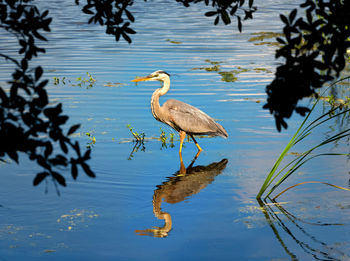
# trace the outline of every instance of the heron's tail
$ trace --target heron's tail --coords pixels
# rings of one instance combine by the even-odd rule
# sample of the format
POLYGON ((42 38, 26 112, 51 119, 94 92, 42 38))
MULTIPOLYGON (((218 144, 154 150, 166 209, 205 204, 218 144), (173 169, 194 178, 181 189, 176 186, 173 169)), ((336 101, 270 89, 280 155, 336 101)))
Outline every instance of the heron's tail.
POLYGON ((227 132, 224 128, 223 126, 218 123, 216 123, 217 127, 217 132, 215 133, 218 137, 219 136, 226 138, 228 137, 228 133, 227 132))

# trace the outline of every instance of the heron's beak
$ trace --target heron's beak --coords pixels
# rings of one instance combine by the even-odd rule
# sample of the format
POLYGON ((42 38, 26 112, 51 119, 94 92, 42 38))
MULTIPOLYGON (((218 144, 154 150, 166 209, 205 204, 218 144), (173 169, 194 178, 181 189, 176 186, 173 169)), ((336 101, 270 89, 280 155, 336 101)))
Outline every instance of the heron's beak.
POLYGON ((134 82, 147 81, 153 79, 151 77, 147 76, 145 77, 140 77, 133 80, 131 81, 134 82))

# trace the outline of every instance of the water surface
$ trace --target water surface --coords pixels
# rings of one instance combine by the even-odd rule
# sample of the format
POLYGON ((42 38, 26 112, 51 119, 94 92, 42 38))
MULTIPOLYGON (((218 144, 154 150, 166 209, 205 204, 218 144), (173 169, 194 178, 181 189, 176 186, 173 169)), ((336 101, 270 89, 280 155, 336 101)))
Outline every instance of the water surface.
MULTIPOLYGON (((276 131, 273 117, 262 107, 265 96, 264 88, 273 78, 273 72, 276 65, 273 46, 255 44, 247 41, 255 32, 280 30, 279 12, 286 13, 295 5, 295 1, 273 1, 257 2, 259 9, 253 21, 244 22, 243 33, 237 33, 236 25, 214 27, 211 20, 204 17, 201 5, 186 9, 179 4, 160 1, 134 3, 132 10, 137 18, 134 28, 137 32, 131 45, 123 42, 117 43, 99 27, 85 24, 88 19, 72 1, 65 1, 65 8, 55 1, 46 1, 41 8, 49 8, 54 19, 52 33, 48 34, 47 54, 41 56, 36 62, 45 68, 45 76, 51 81, 48 87, 52 103, 62 102, 70 124, 83 124, 77 137, 81 144, 92 147, 91 167, 98 177, 94 180, 80 174, 77 181, 73 181, 68 170, 63 170, 68 183, 68 188, 60 188, 60 197, 50 181, 34 188, 31 181, 40 168, 21 156, 21 165, 9 164, 0 165, 2 179, 0 209, 0 260, 88 260, 180 260, 291 260, 349 260, 349 193, 318 185, 310 185, 296 189, 280 199, 285 204, 281 210, 271 205, 271 212, 262 211, 255 197, 266 175, 300 122, 300 117, 296 116, 289 120, 289 129, 280 133, 276 131), (153 119, 150 109, 150 95, 159 84, 153 82, 134 84, 130 80, 160 69, 172 74, 171 90, 161 101, 171 98, 182 100, 204 110, 226 128, 230 138, 199 138, 199 143, 204 150, 196 161, 191 165, 197 149, 192 142, 186 142, 183 151, 184 164, 189 173, 182 175, 178 154, 178 138, 176 132, 173 146, 168 142, 165 148, 158 139, 163 129, 168 137, 174 131, 153 119), (209 61, 220 62, 220 71, 229 71, 244 68, 235 82, 223 82, 219 73, 198 69, 211 66, 209 61), (138 132, 146 135, 144 146, 135 151, 128 123, 138 132), (90 88, 76 86, 78 77, 87 78, 87 71, 98 81, 90 88), (54 85, 53 77, 65 78, 66 84, 54 85), (96 138, 96 143, 92 145, 86 131, 96 138)), ((346 158, 323 158, 306 164, 290 181, 289 185, 305 180, 320 180, 347 187, 349 178, 346 158)), ((8 79, 12 67, 3 61, 0 65, 0 81, 3 86, 8 79)), ((15 41, 5 35, 1 40, 1 51, 9 48, 15 41)), ((315 142, 329 131, 327 126, 309 140, 315 142)), ((298 148, 303 151, 307 145, 302 145, 298 148)), ((334 146, 331 150, 336 151, 340 146, 334 146)))

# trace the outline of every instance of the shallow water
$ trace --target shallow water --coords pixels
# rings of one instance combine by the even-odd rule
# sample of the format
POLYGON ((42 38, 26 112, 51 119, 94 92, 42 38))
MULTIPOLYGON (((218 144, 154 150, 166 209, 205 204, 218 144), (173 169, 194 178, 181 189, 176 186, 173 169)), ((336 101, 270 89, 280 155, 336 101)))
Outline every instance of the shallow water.
MULTIPOLYGON (((296 259, 349 260, 349 193, 316 184, 306 185, 281 195, 282 208, 267 206, 263 212, 255 197, 267 173, 302 119, 296 115, 289 122, 289 129, 280 133, 276 131, 273 118, 262 106, 265 97, 264 88, 272 79, 275 66, 273 46, 257 45, 247 41, 255 31, 279 31, 278 13, 287 11, 294 7, 294 1, 267 1, 258 4, 259 10, 253 21, 244 22, 243 33, 237 33, 236 25, 214 27, 211 20, 204 17, 200 6, 184 9, 180 4, 163 1, 135 3, 133 9, 136 19, 134 29, 138 32, 133 38, 133 44, 117 43, 97 26, 86 25, 87 18, 70 0, 63 8, 55 1, 46 1, 42 8, 49 8, 54 18, 46 54, 36 61, 45 68, 45 76, 51 80, 48 87, 52 103, 62 102, 70 124, 83 123, 77 138, 81 144, 92 147, 91 167, 97 175, 97 179, 91 179, 82 174, 73 182, 69 171, 65 171, 68 188, 59 188, 61 196, 57 196, 55 188, 50 181, 34 188, 32 182, 34 174, 41 170, 22 156, 20 165, 0 164, 2 183, 0 194, 0 260, 81 260, 149 260, 191 260, 285 260, 296 259), (150 96, 159 83, 146 82, 136 85, 130 82, 134 77, 145 75, 159 69, 165 70, 172 75, 171 90, 161 101, 171 98, 182 100, 204 110, 226 128, 230 138, 198 138, 199 143, 204 150, 196 161, 190 166, 197 149, 192 142, 186 142, 182 153, 188 174, 179 176, 178 138, 175 133, 173 146, 168 142, 165 148, 159 139, 162 127, 168 137, 174 131, 154 120, 150 111, 150 96), (207 59, 220 63, 221 71, 230 71, 240 67, 248 70, 239 74, 236 82, 223 82, 219 73, 196 69, 211 66, 207 59), (138 132, 146 135, 145 145, 135 149, 128 123, 138 132), (77 77, 87 78, 87 71, 98 81, 90 88, 77 86, 77 77), (65 84, 54 85, 52 77, 66 78, 65 84), (91 144, 86 132, 92 133, 97 143, 91 144)), ((308 163, 289 181, 289 185, 306 180, 318 180, 348 187, 347 158, 324 157, 308 163)), ((0 67, 0 81, 3 86, 8 79, 11 65, 1 62, 0 67)), ((315 142, 335 126, 321 128, 310 140, 315 142)), ((14 41, 5 36, 0 39, 2 48, 10 48, 14 41)), ((337 151, 341 145, 331 147, 332 151, 337 151)), ((307 145, 298 146, 302 152, 307 145)))

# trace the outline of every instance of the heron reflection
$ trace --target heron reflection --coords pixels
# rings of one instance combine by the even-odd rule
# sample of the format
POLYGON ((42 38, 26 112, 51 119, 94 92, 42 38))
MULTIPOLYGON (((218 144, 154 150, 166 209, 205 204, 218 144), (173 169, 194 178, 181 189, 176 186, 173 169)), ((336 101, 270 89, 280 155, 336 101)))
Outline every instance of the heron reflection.
POLYGON ((172 177, 167 178, 167 180, 160 185, 159 184, 154 192, 153 199, 153 212, 156 217, 165 221, 164 226, 160 227, 154 227, 150 229, 136 230, 135 232, 141 235, 147 235, 157 237, 166 237, 172 228, 172 222, 171 215, 160 208, 163 201, 173 204, 181 202, 193 195, 198 193, 214 181, 215 177, 219 175, 226 167, 228 160, 224 159, 219 162, 214 162, 206 166, 193 166, 197 156, 186 169, 182 161, 180 161, 180 170, 175 173, 172 177))

